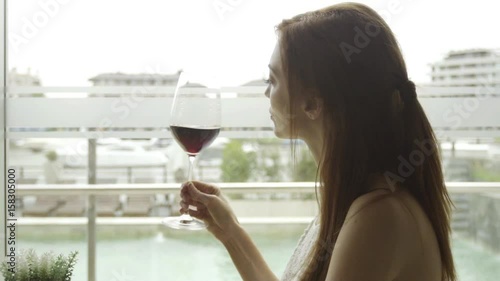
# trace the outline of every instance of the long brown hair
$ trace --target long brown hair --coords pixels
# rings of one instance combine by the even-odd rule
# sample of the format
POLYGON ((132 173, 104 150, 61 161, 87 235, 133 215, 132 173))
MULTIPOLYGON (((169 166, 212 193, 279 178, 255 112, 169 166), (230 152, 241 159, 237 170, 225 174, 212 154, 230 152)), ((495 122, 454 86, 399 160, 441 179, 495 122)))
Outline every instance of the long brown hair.
MULTIPOLYGON (((409 80, 405 63, 396 39, 386 22, 371 8, 357 3, 344 3, 306 13, 282 21, 277 27, 283 65, 287 80, 290 98, 290 116, 294 116, 291 108, 297 95, 311 92, 302 90, 314 88, 323 101, 324 125, 324 145, 318 165, 320 184, 320 230, 319 237, 311 251, 301 280, 325 280, 333 248, 350 206, 356 198, 368 191, 367 179, 370 174, 383 174, 390 183, 396 183, 407 189, 421 205, 433 226, 439 246, 442 265, 442 281, 456 281, 456 276, 450 244, 450 219, 452 204, 444 183, 437 141, 431 126, 416 96, 415 85, 409 80)), ((291 131, 293 136, 296 129, 291 119, 291 131)))

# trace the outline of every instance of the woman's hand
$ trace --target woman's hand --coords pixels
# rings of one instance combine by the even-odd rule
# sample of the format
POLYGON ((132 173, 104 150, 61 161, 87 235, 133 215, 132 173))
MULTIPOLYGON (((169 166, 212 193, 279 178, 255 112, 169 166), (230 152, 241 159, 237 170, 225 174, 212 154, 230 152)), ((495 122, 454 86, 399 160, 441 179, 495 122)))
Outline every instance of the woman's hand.
POLYGON ((211 232, 217 239, 224 243, 231 237, 233 232, 239 225, 239 223, 234 213, 230 207, 227 201, 221 193, 220 189, 216 186, 198 181, 191 181, 183 184, 181 190, 181 196, 182 200, 180 203, 181 207, 180 212, 183 213, 189 212, 190 215, 203 221, 207 226, 207 230, 211 232), (196 207, 196 211, 189 208, 189 205, 196 207))
POLYGON ((273 280, 277 281, 278 279, 266 263, 248 234, 240 227, 237 219, 230 207, 226 199, 223 197, 219 188, 213 185, 197 181, 193 181, 184 183, 181 190, 181 213, 189 212, 191 216, 202 220, 207 224, 207 228, 218 240, 222 242, 230 255, 243 280, 273 280), (189 209, 189 205, 195 206, 197 211, 189 209))

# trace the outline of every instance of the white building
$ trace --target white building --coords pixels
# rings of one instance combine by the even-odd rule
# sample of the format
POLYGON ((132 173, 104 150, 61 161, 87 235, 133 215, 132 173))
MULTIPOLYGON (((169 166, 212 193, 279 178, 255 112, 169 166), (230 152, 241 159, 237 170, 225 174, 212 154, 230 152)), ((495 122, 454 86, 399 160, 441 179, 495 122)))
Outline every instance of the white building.
POLYGON ((40 80, 38 76, 31 73, 30 69, 27 70, 27 73, 19 73, 16 68, 13 68, 8 72, 7 77, 7 85, 10 86, 40 86, 41 84, 40 80))
MULTIPOLYGON (((18 72, 16 68, 12 68, 7 74, 7 84, 9 87, 24 86, 41 86, 41 82, 38 76, 31 73, 29 67, 26 73, 22 73, 18 72)), ((30 96, 31 97, 41 97, 45 96, 41 93, 34 93, 30 94, 10 94, 10 97, 30 96)))
POLYGON ((146 86, 175 86, 179 77, 180 72, 173 74, 146 74, 142 73, 138 74, 129 74, 119 72, 115 73, 103 73, 89 79, 93 84, 93 86, 139 86, 137 85, 146 86))
POLYGON ((500 85, 500 49, 469 49, 471 50, 453 51, 449 52, 447 56, 442 60, 431 65, 432 69, 431 77, 432 79, 431 86, 460 86, 465 87, 488 86, 496 87, 500 85))
MULTIPOLYGON (((171 86, 175 87, 179 78, 180 72, 173 74, 154 74, 148 73, 130 74, 117 72, 115 73, 103 73, 89 79, 92 82, 93 86, 127 86, 138 87, 171 86)), ((110 97, 114 97, 121 96, 118 94, 106 94, 103 96, 110 97)), ((96 95, 91 94, 90 97, 94 97, 96 95)))

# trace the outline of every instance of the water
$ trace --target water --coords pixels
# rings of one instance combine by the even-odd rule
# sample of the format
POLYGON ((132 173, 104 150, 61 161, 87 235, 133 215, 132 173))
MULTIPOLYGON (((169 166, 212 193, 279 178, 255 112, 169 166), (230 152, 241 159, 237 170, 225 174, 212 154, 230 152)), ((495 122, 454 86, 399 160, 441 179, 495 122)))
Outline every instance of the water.
POLYGON ((486 250, 480 246, 467 239, 457 238, 452 239, 452 248, 456 270, 461 281, 496 281, 500 280, 500 254, 494 254, 486 250))
MULTIPOLYGON (((161 233, 141 238, 99 240, 97 244, 97 281, 160 281, 237 280, 241 280, 238 273, 224 247, 206 232, 181 232, 161 233)), ((452 244, 456 267, 460 281, 498 281, 500 274, 500 255, 489 253, 482 248, 464 238, 454 237, 452 244)), ((268 233, 258 232, 249 232, 271 268, 280 277, 293 251, 302 231, 297 230, 287 231, 276 231, 268 233)), ((33 247, 39 253, 52 250, 57 253, 68 253, 73 250, 79 250, 78 260, 74 273, 74 281, 87 281, 87 248, 85 240, 76 241, 55 240, 42 242, 36 241, 20 240, 18 244, 25 248, 33 247)))

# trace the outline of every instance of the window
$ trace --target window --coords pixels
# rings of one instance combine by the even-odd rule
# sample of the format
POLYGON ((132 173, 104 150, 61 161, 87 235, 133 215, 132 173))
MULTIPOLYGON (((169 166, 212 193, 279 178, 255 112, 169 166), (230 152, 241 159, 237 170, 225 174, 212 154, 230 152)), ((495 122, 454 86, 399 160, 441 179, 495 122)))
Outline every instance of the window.
MULTIPOLYGON (((210 182, 249 182, 256 186, 269 187, 269 192, 247 191, 228 195, 244 221, 254 216, 264 222, 270 217, 294 217, 295 224, 253 225, 251 233, 277 275, 282 271, 306 224, 317 212, 313 184, 316 163, 303 142, 298 142, 296 170, 291 170, 290 141, 276 138, 268 113, 269 101, 263 94, 265 87, 262 77, 276 38, 274 26, 282 20, 300 11, 317 9, 327 2, 309 1, 291 1, 286 5, 276 0, 266 2, 266 9, 257 1, 199 1, 195 10, 191 1, 124 1, 0 0, 0 14, 8 20, 8 31, 0 20, 1 39, 14 38, 7 51, 0 43, 0 84, 10 92, 2 93, 1 108, 12 107, 8 120, 0 119, 0 125, 7 130, 7 150, 2 155, 7 164, 16 167, 19 185, 47 188, 54 184, 65 188, 61 193, 19 195, 18 216, 28 217, 32 223, 19 228, 19 245, 35 248, 38 252, 80 250, 75 276, 84 280, 87 276, 87 240, 87 195, 74 194, 75 185, 85 185, 95 177, 96 186, 110 194, 96 191, 96 212, 99 223, 96 227, 98 256, 93 260, 100 266, 95 274, 98 280, 113 280, 127 273, 132 278, 156 281, 175 276, 184 280, 238 280, 238 274, 227 255, 221 253, 219 245, 205 233, 184 234, 160 228, 155 219, 178 213, 178 184, 186 180, 187 156, 169 134, 169 111, 180 69, 198 68, 221 73, 225 96, 222 133, 210 147, 198 156, 194 178, 210 182), (202 264, 197 270, 187 270, 169 255, 173 252, 184 252, 193 264, 202 264), (310 182, 298 191, 275 192, 271 189, 275 181, 288 189, 292 182, 310 182), (139 260, 123 260, 123 256, 148 251, 147 256, 139 260), (140 192, 152 189, 156 185, 175 187, 167 192, 140 192), (112 190, 137 183, 138 188, 123 193, 112 190), (46 219, 67 225, 56 227, 43 225, 46 219), (224 11, 214 9, 214 2, 229 5, 224 11), (53 242, 49 244, 36 239, 41 236, 53 242), (3 9, 5 1, 9 7, 7 15, 3 9), (94 149, 96 153, 95 168, 92 162, 94 149), (32 34, 22 33, 31 28, 32 34)), ((442 36, 436 27, 442 22, 443 10, 430 11, 425 22, 429 33, 406 38, 399 30, 412 30, 414 21, 388 21, 399 39, 408 62, 409 75, 417 84, 418 97, 439 137, 445 178, 450 187, 486 189, 500 180, 499 98, 494 87, 486 87, 473 81, 460 82, 460 78, 475 79, 480 74, 470 72, 480 65, 466 62, 467 75, 460 74, 461 62, 478 54, 456 54, 454 64, 447 66, 446 54, 438 52, 464 50, 472 35, 478 45, 492 46, 487 38, 466 31, 482 29, 481 18, 497 21, 496 10, 488 6, 482 14, 466 24, 463 43, 455 40, 418 52, 412 49, 426 37, 442 36), (428 69, 440 72, 429 76, 428 69)), ((498 259, 499 208, 498 191, 488 190, 495 195, 477 193, 469 189, 467 193, 453 191, 452 200, 458 205, 452 223, 455 260, 461 281, 491 280, 500 275, 498 259), (484 251, 481 246, 497 252, 484 251)), ((405 12, 392 17, 413 17, 429 3, 405 3, 405 12)), ((454 8, 466 11, 471 8, 466 3, 456 2, 454 8)), ((3 182, 7 174, 4 161, 0 161, 3 182)), ((4 193, 0 193, 1 207, 5 209, 4 193)), ((378 12, 390 11, 378 5, 378 12)))

